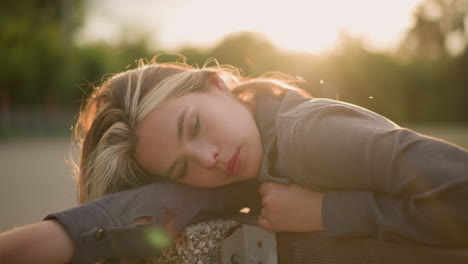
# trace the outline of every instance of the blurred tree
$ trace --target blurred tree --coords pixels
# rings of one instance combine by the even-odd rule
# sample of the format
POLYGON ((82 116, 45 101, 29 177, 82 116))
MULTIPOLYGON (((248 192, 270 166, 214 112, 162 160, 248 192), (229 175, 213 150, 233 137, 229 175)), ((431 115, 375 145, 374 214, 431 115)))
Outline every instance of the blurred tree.
POLYGON ((83 15, 82 10, 83 0, 66 0, 30 1, 22 0, 7 0, 2 2, 2 7, 0 11, 0 56, 2 60, 0 67, 0 97, 7 97, 6 101, 16 104, 32 104, 45 103, 49 101, 55 101, 64 91, 63 86, 65 81, 69 86, 72 79, 73 70, 66 66, 71 64, 73 53, 72 40, 74 32, 78 29, 82 22, 83 15))
POLYGON ((83 96, 82 91, 84 91, 84 95, 88 94, 90 89, 104 81, 109 77, 126 69, 137 67, 139 59, 151 59, 155 52, 149 46, 149 38, 145 36, 135 36, 129 37, 123 33, 120 39, 113 44, 101 42, 84 44, 77 47, 76 58, 76 64, 74 68, 77 74, 79 74, 79 78, 76 82, 81 89, 71 89, 72 93, 72 98, 76 99, 83 96))
POLYGON ((246 75, 259 74, 263 73, 266 71, 277 70, 275 65, 278 65, 277 58, 277 51, 273 44, 261 34, 250 32, 242 32, 233 34, 226 37, 212 49, 211 53, 213 57, 217 58, 221 64, 229 64, 243 69, 246 75))
POLYGON ((443 122, 468 121, 468 113, 465 102, 468 101, 468 81, 465 76, 466 67, 462 66, 468 64, 467 50, 468 44, 468 0, 424 0, 414 13, 415 23, 408 31, 406 37, 400 46, 399 55, 406 63, 404 76, 412 85, 404 92, 409 100, 419 104, 410 104, 408 111, 410 120, 443 122))
POLYGON ((192 65, 197 67, 201 67, 210 57, 211 55, 209 50, 206 50, 190 46, 184 46, 177 52, 186 57, 187 63, 187 64, 192 65))
POLYGON ((404 91, 407 86, 404 73, 400 63, 391 54, 383 52, 372 52, 368 50, 365 43, 362 39, 354 37, 345 32, 341 32, 339 37, 338 44, 333 51, 328 56, 323 66, 325 69, 324 89, 330 89, 330 84, 332 89, 336 94, 336 98, 365 107, 399 122, 408 118, 407 112, 408 104, 404 91))
MULTIPOLYGON (((392 53, 371 51, 366 48, 366 42, 342 32, 337 48, 321 54, 311 54, 277 49, 264 35, 252 32, 239 32, 227 36, 213 47, 208 49, 186 46, 175 52, 186 56, 188 64, 202 66, 208 58, 215 57, 222 64, 230 64, 241 68, 246 76, 259 76, 268 72, 279 71, 303 81, 296 84, 317 96, 339 99, 366 107, 399 122, 468 122, 466 103, 468 99, 468 78, 465 72, 468 64, 467 33, 467 0, 424 0, 414 14, 415 22, 400 47, 399 58, 392 53), (402 53, 406 56, 406 60, 400 60, 402 53)), ((136 66, 135 60, 142 58, 151 58, 162 51, 150 43, 147 32, 133 24, 123 27, 121 38, 111 43, 88 43, 75 44, 75 34, 82 23, 87 0, 13 1, 3 1, 0 11, 0 56, 3 60, 0 66, 0 122, 2 112, 12 104, 20 105, 33 104, 44 106, 58 104, 77 109, 82 93, 76 86, 81 84, 82 90, 86 91, 113 73, 136 66)), ((179 60, 179 56, 165 55, 158 58, 161 62, 179 60)))
POLYGON ((414 14, 414 24, 408 31, 405 40, 401 43, 400 52, 404 57, 408 57, 427 60, 431 60, 444 58, 448 55, 458 55, 463 52, 468 42, 468 29, 466 29, 468 18, 468 0, 424 0, 417 8, 414 14))

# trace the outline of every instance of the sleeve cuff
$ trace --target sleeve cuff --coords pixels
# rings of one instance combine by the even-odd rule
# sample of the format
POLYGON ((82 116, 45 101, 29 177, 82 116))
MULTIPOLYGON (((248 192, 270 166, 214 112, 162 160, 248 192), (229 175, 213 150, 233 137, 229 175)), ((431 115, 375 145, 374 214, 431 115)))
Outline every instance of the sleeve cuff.
POLYGON ((106 240, 104 231, 110 228, 115 228, 113 219, 104 209, 94 202, 90 202, 61 212, 51 214, 45 217, 44 220, 50 220, 54 219, 61 223, 64 226, 71 236, 75 244, 74 255, 72 259, 72 263, 90 263, 104 260, 107 258, 112 256, 111 252, 107 252, 106 240), (79 252, 87 252, 86 256, 84 256, 79 252))
POLYGON ((72 237, 75 242, 78 243, 80 238, 81 234, 88 232, 93 229, 97 227, 105 225, 107 226, 111 223, 114 223, 113 218, 102 208, 98 204, 94 202, 90 202, 67 210, 56 213, 51 214, 45 217, 44 220, 56 219, 63 225, 64 225, 72 237))

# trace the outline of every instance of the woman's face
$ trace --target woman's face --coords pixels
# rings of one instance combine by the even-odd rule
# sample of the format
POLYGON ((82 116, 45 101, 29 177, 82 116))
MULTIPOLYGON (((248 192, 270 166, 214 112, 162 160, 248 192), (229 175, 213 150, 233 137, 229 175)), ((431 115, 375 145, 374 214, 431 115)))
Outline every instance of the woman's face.
POLYGON ((181 183, 197 187, 217 187, 239 181, 251 179, 257 176, 259 172, 263 154, 261 139, 252 113, 229 92, 226 85, 216 77, 209 84, 208 90, 200 93, 191 93, 172 100, 166 103, 161 107, 150 112, 140 123, 137 128, 138 140, 136 145, 135 156, 137 163, 147 171, 181 183))

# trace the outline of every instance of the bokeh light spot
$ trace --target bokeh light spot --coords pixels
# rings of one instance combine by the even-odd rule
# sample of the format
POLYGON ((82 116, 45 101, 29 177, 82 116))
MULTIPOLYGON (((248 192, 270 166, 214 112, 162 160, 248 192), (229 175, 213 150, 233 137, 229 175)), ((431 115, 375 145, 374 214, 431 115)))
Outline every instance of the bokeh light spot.
POLYGON ((172 242, 172 238, 170 234, 165 230, 161 228, 151 228, 146 232, 145 236, 147 240, 152 245, 158 249, 164 250, 170 246, 172 242))
POLYGON ((241 209, 240 208, 240 212, 246 214, 248 214, 250 212, 250 208, 246 207, 245 207, 241 209))

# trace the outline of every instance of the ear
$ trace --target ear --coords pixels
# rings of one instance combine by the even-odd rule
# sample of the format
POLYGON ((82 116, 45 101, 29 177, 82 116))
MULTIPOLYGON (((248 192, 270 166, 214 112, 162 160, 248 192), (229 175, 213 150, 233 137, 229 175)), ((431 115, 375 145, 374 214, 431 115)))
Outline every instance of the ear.
POLYGON ((225 92, 229 92, 230 90, 228 86, 224 80, 219 76, 220 75, 216 73, 209 77, 210 86, 215 88, 221 91, 225 92))

